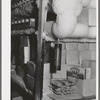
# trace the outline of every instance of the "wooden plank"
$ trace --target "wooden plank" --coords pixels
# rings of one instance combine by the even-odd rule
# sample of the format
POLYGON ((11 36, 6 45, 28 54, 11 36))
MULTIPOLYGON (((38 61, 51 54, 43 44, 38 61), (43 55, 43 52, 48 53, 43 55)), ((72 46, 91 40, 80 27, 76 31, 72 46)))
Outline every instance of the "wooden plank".
POLYGON ((37 44, 37 60, 36 75, 36 83, 35 86, 36 84, 35 89, 35 100, 41 100, 42 96, 42 92, 43 78, 43 42, 42 38, 43 32, 43 28, 45 17, 45 0, 40 0, 39 15, 38 21, 39 19, 38 24, 38 29, 37 44))

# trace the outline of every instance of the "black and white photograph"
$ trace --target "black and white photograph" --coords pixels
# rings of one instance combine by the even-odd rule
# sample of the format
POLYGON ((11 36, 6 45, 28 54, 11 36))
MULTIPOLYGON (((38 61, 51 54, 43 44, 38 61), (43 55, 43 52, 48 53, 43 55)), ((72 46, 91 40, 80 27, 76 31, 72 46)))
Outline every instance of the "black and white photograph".
MULTIPOLYGON (((3 81, 2 84, 5 89, 1 91, 3 91, 10 92, 6 95, 9 95, 8 99, 4 100, 99 100, 98 97, 98 42, 98 0, 8 0, 10 6, 8 10, 5 8, 7 13, 9 13, 8 16, 2 17, 5 22, 9 19, 9 23, 4 27, 5 32, 7 30, 7 32, 2 33, 2 41, 4 38, 7 45, 3 47, 2 60, 6 64, 5 68, 2 63, 2 73, 6 74, 5 70, 9 73, 6 75, 3 74, 2 77, 3 81), (6 85, 7 84, 9 88, 7 90, 6 85), (8 31, 8 39, 6 35, 8 31), (7 60, 3 57, 8 57, 7 60), (3 82, 6 82, 4 85, 3 82)), ((3 93, 2 98, 4 98, 4 92, 3 93)))

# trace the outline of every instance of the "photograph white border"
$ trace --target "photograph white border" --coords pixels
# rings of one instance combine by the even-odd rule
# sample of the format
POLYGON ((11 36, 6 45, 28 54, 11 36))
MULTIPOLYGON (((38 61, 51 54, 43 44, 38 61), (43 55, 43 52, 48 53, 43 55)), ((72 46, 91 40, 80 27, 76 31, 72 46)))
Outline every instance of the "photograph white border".
POLYGON ((2 25, 1 26, 2 31, 1 38, 2 41, 1 46, 1 75, 2 73, 1 80, 1 92, 2 90, 1 94, 1 98, 3 98, 0 100, 11 100, 10 97, 10 78, 11 70, 10 72, 11 68, 10 65, 11 55, 10 57, 11 53, 10 54, 11 50, 11 32, 10 34, 11 30, 11 24, 10 26, 11 18, 11 2, 10 0, 6 1, 8 0, 2 0, 1 3, 2 8, 1 11, 2 12, 1 16, 2 20, 1 18, 2 25))

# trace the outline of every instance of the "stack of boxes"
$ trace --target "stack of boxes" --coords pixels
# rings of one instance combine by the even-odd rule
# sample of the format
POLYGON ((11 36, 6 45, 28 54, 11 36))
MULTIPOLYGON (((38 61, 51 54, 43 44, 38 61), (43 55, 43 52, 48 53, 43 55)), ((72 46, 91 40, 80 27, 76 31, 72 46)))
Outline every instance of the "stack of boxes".
POLYGON ((86 68, 87 69, 88 68, 90 70, 88 71, 90 75, 89 79, 96 79, 96 60, 83 60, 82 63, 82 68, 86 68))
POLYGON ((75 65, 82 64, 82 60, 96 60, 96 44, 94 43, 89 43, 91 44, 87 43, 62 43, 62 54, 61 58, 62 56, 61 61, 62 64, 75 65))
POLYGON ((77 88, 77 92, 84 96, 88 96, 95 95, 96 93, 96 45, 95 43, 91 44, 87 43, 62 43, 62 58, 61 67, 61 71, 56 71, 58 72, 53 74, 53 78, 58 79, 66 79, 66 77, 70 80, 69 81, 75 82, 73 81, 75 81, 75 77, 67 76, 66 76, 66 72, 67 72, 68 70, 69 72, 72 67, 77 67, 80 71, 81 75, 82 73, 84 77, 83 79, 78 79, 77 88))
MULTIPOLYGON (((83 75, 83 78, 79 77, 78 78, 78 80, 76 84, 77 88, 77 93, 81 94, 83 96, 91 96, 96 95, 96 60, 82 60, 82 64, 79 68, 79 66, 75 68, 79 69, 79 74, 77 75, 81 75, 79 76, 83 75)), ((77 77, 78 76, 75 77, 73 76, 73 72, 70 70, 75 67, 69 67, 71 68, 67 70, 67 80, 72 82, 76 82, 75 81, 77 77)))
POLYGON ((82 68, 87 70, 87 74, 86 72, 87 78, 84 80, 78 80, 77 89, 78 89, 78 93, 80 93, 84 96, 89 96, 96 95, 96 60, 83 60, 82 63, 82 68))
POLYGON ((96 60, 82 60, 82 65, 81 66, 69 65, 71 66, 66 65, 62 65, 63 68, 61 69, 63 69, 60 74, 61 74, 63 75, 62 79, 63 77, 65 80, 65 76, 64 75, 66 75, 66 79, 69 81, 75 83, 77 87, 77 93, 83 96, 92 96, 96 95, 96 60), (73 74, 72 70, 72 68, 75 73, 74 68, 77 72, 77 68, 79 70, 79 74, 75 76, 74 75, 76 74, 73 74), (78 79, 77 81, 76 83, 76 79, 78 79), (66 70, 66 74, 65 73, 66 70))
POLYGON ((78 17, 78 23, 81 23, 87 25, 91 27, 96 27, 96 8, 83 8, 81 13, 78 17))
POLYGON ((62 64, 78 64, 79 63, 78 58, 78 44, 76 43, 62 43, 62 59, 61 57, 62 62, 61 60, 62 64))
MULTIPOLYGON (((87 60, 96 60, 96 44, 95 43, 91 44, 92 43, 88 44, 90 43, 62 43, 62 49, 61 64, 61 71, 57 71, 57 73, 53 74, 54 78, 61 78, 65 79, 66 77, 66 70, 69 69, 74 66, 81 66, 83 62, 84 59, 84 61, 87 60)), ((89 68, 86 69, 89 70, 89 68)))

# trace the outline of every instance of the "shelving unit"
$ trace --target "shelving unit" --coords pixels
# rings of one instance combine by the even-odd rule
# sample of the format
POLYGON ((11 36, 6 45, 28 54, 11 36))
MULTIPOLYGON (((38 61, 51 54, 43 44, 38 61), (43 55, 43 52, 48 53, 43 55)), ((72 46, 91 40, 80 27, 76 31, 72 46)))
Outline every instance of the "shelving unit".
MULTIPOLYGON (((11 26, 11 40, 12 38, 11 44, 12 42, 11 46, 13 46, 10 48, 14 50, 11 51, 12 55, 11 63, 15 65, 17 70, 16 73, 17 73, 15 79, 15 81, 17 76, 20 80, 19 84, 18 84, 16 85, 13 81, 11 84, 12 85, 11 90, 12 88, 11 92, 13 93, 11 93, 12 97, 11 99, 13 100, 14 97, 19 96, 23 96, 21 97, 25 100, 30 99, 32 100, 32 96, 34 100, 34 98, 31 93, 28 88, 24 87, 24 88, 19 85, 21 85, 26 84, 25 80, 22 78, 26 75, 25 74, 24 70, 26 70, 26 67, 27 61, 33 61, 36 65, 36 56, 37 54, 36 49, 37 45, 36 47, 36 41, 37 43, 36 38, 35 31, 37 26, 35 25, 37 25, 36 20, 39 19, 35 17, 39 17, 37 15, 38 10, 36 8, 35 11, 36 9, 35 13, 34 11, 31 13, 35 15, 21 15, 19 16, 15 14, 17 13, 11 12, 11 14, 13 13, 14 15, 11 15, 12 19, 11 26), (26 58, 25 57, 25 56, 29 58, 28 59, 26 58), (26 52, 27 50, 28 54, 26 52), (32 49, 35 48, 34 50, 32 49), (19 69, 19 74, 18 72, 19 69), (17 85, 18 85, 18 89, 17 86, 17 85), (34 54, 34 58, 33 56, 34 54), (21 83, 22 81, 22 84, 21 83)), ((23 4, 23 0, 12 0, 11 2, 13 6, 19 4, 18 5, 18 6, 22 4, 21 3, 23 4)), ((24 0, 24 2, 28 1, 32 1, 31 3, 35 6, 37 5, 33 4, 33 0, 24 0)), ((12 11, 18 7, 12 8, 14 7, 12 7, 11 11, 12 11)), ((35 66, 33 65, 32 65, 33 67, 35 66)))

